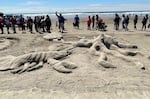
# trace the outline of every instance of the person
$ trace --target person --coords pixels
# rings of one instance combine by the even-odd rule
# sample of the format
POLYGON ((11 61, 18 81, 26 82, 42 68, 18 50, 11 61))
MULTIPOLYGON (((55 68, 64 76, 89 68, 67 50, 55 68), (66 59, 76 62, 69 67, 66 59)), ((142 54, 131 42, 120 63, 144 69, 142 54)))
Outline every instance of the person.
POLYGON ((148 14, 147 14, 143 17, 142 24, 142 31, 143 29, 146 30, 146 27, 148 19, 148 14))
POLYGON ((95 16, 92 16, 92 27, 94 30, 95 26, 95 16))
POLYGON ((12 16, 10 22, 11 22, 11 26, 15 35, 16 32, 16 28, 15 26, 16 24, 16 20, 14 16, 12 16))
POLYGON ((125 31, 128 31, 129 17, 128 15, 127 15, 124 20, 124 27, 125 31))
POLYGON ((148 28, 150 28, 150 19, 149 21, 148 28))
POLYGON ((30 32, 32 33, 33 29, 33 20, 30 16, 28 19, 28 27, 30 32))
POLYGON ((30 31, 29 26, 29 22, 28 22, 30 18, 28 15, 25 20, 25 22, 27 30, 29 29, 30 31))
POLYGON ((0 24, 1 34, 4 34, 4 30, 3 29, 4 25, 4 21, 2 17, 0 15, 0 24))
POLYGON ((134 20, 134 29, 137 30, 137 26, 136 25, 138 21, 138 15, 135 15, 134 20))
POLYGON ((40 22, 40 28, 42 28, 42 32, 46 32, 45 31, 46 22, 45 24, 45 18, 46 17, 42 16, 40 22))
POLYGON ((92 21, 90 16, 88 16, 87 24, 88 28, 89 31, 91 28, 91 23, 92 21))
POLYGON ((115 14, 114 24, 115 28, 115 30, 119 30, 119 24, 121 19, 120 18, 118 14, 115 14))
POLYGON ((47 14, 45 21, 46 25, 46 29, 48 33, 51 33, 50 29, 51 27, 51 20, 49 16, 47 14))
POLYGON ((98 25, 99 17, 100 16, 96 15, 96 29, 98 29, 98 25))
POLYGON ((59 27, 59 31, 62 33, 64 33, 64 24, 66 19, 65 19, 60 12, 59 16, 56 11, 56 15, 58 19, 59 27))
POLYGON ((106 31, 107 26, 103 20, 102 18, 99 18, 97 25, 98 23, 98 30, 105 31, 106 31))
POLYGON ((8 34, 10 34, 9 30, 10 26, 10 19, 6 16, 5 20, 5 24, 7 29, 8 34))
POLYGON ((125 27, 125 15, 123 13, 122 18, 122 28, 124 31, 125 27))
POLYGON ((22 31, 25 31, 25 20, 21 14, 20 16, 20 24, 22 31))
POLYGON ((36 32, 39 32, 39 28, 40 18, 37 16, 35 16, 34 20, 34 24, 36 32))
POLYGON ((21 31, 21 26, 20 21, 20 17, 16 17, 16 24, 18 27, 19 31, 21 31))
POLYGON ((79 30, 79 22, 80 20, 78 15, 77 14, 74 18, 74 21, 73 26, 78 28, 79 30))

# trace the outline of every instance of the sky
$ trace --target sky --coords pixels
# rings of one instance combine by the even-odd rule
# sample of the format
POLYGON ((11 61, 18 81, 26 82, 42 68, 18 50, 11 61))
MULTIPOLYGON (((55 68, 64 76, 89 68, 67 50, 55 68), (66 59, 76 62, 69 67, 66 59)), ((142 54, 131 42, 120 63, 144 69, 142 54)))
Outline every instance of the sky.
POLYGON ((35 13, 54 12, 56 11, 65 12, 63 11, 68 12, 66 11, 73 12, 78 12, 89 11, 87 12, 96 11, 127 11, 132 10, 130 11, 145 10, 150 10, 150 0, 1 0, 0 5, 0 12, 9 13, 35 13))

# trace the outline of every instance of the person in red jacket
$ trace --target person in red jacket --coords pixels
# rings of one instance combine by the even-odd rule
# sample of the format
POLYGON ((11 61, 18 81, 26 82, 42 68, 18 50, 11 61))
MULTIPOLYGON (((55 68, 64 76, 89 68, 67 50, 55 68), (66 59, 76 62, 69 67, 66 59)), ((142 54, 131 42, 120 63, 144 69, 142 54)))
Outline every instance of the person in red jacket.
POLYGON ((90 16, 89 15, 87 22, 88 30, 92 29, 91 28, 91 25, 92 21, 90 16))
POLYGON ((0 24, 1 34, 5 33, 3 31, 4 24, 4 21, 2 17, 0 17, 0 24))

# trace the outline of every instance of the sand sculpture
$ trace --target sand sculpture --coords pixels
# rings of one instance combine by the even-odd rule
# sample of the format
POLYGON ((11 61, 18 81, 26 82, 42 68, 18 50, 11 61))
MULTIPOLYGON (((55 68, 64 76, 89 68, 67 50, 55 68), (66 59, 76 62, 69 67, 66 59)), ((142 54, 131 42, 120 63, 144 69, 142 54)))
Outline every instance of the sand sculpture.
POLYGON ((19 41, 19 39, 14 37, 0 37, 0 51, 7 49, 12 46, 13 46, 14 43, 19 41))
POLYGON ((112 55, 112 56, 120 58, 128 62, 132 62, 136 65, 137 65, 137 61, 139 66, 139 64, 143 66, 142 63, 139 63, 136 59, 129 57, 132 56, 141 55, 141 53, 137 51, 129 50, 132 49, 137 49, 138 47, 136 45, 126 44, 121 43, 112 37, 107 35, 101 34, 103 35, 101 35, 96 38, 92 40, 82 39, 74 45, 76 45, 78 47, 85 47, 89 48, 89 52, 93 55, 95 55, 99 56, 98 63, 99 65, 104 67, 105 68, 116 68, 116 66, 109 62, 108 59, 107 55, 112 55))
POLYGON ((0 70, 3 71, 11 71, 11 73, 17 73, 19 74, 27 71, 28 72, 43 67, 44 63, 47 63, 53 67, 53 69, 54 69, 59 72, 64 73, 70 73, 73 71, 70 69, 74 69, 78 67, 73 63, 64 61, 58 61, 61 59, 68 56, 69 54, 70 56, 70 52, 66 51, 49 51, 47 52, 36 52, 22 55, 17 57, 9 56, 0 59, 1 64, 0 65, 4 67, 1 67, 0 70))
MULTIPOLYGON (((121 43, 112 37, 107 35, 102 34, 92 40, 84 39, 82 39, 77 42, 70 44, 69 46, 64 44, 63 43, 58 46, 56 46, 53 48, 48 48, 52 50, 45 52, 35 52, 22 55, 16 57, 14 56, 10 56, 4 57, 0 59, 0 71, 9 71, 12 73, 17 74, 15 73, 20 74, 26 72, 32 71, 43 67, 44 64, 48 64, 50 66, 55 70, 61 73, 72 73, 72 70, 76 69, 78 66, 74 63, 67 61, 65 61, 65 58, 72 54, 72 51, 76 48, 80 47, 84 47, 88 49, 90 54, 93 55, 100 57, 97 60, 98 67, 99 66, 101 66, 105 68, 117 68, 117 66, 116 66, 108 60, 108 55, 112 55, 112 56, 120 58, 128 62, 132 62, 136 64, 134 65, 138 65, 143 66, 143 64, 139 62, 137 64, 137 60, 131 57, 138 55, 138 54, 141 55, 138 51, 135 50, 135 51, 129 49, 136 49, 138 48, 136 45, 126 44, 121 43)), ((56 39, 56 38, 57 37, 53 38, 56 39)))

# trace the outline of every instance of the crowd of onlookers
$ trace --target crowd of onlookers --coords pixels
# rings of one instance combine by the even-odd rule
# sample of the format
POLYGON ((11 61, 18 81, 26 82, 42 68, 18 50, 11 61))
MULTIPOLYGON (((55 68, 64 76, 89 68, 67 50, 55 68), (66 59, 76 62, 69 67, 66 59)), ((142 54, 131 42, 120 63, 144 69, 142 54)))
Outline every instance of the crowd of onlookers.
POLYGON ((11 26, 12 29, 14 34, 15 32, 16 34, 16 28, 17 26, 19 30, 22 31, 29 30, 32 34, 33 28, 33 23, 36 31, 37 32, 43 31, 43 32, 47 31, 48 33, 52 32, 50 30, 51 24, 51 20, 49 16, 47 15, 46 17, 42 16, 36 16, 34 19, 34 21, 31 17, 27 17, 27 19, 26 19, 21 15, 19 16, 8 16, 0 17, 0 28, 2 32, 3 35, 4 31, 4 26, 6 26, 8 34, 11 32, 9 30, 11 26))
MULTIPOLYGON (((122 25, 122 29, 126 31, 128 31, 128 27, 129 21, 130 19, 128 15, 124 16, 126 15, 123 14, 121 19, 118 14, 115 14, 114 22, 115 30, 119 30, 120 21, 122 25)), ((142 24, 142 26, 141 30, 146 30, 147 27, 150 28, 150 23, 147 25, 149 17, 148 18, 148 14, 146 14, 143 18, 141 22, 142 24)), ((137 30, 138 16, 139 15, 134 15, 133 24, 134 22, 134 29, 137 30)))
MULTIPOLYGON (((14 34, 15 32, 16 34, 16 26, 20 31, 24 31, 29 30, 32 34, 33 32, 33 25, 35 29, 35 31, 40 33, 42 32, 46 32, 51 33, 51 24, 52 26, 51 17, 50 19, 49 15, 43 16, 35 16, 33 20, 31 17, 27 17, 26 19, 21 15, 19 16, 8 16, 0 17, 0 24, 1 34, 5 33, 4 32, 4 25, 7 29, 8 35, 10 32, 10 26, 12 29, 14 34)), ((104 31, 106 31, 107 26, 102 18, 97 15, 95 16, 88 16, 87 23, 87 29, 89 30, 94 29, 104 31)), ((114 22, 115 30, 119 30, 120 22, 122 25, 122 29, 126 31, 128 31, 128 27, 129 21, 130 19, 128 15, 122 15, 122 19, 118 14, 115 14, 114 22)), ((57 24, 59 31, 63 33, 65 29, 64 27, 65 21, 66 19, 62 16, 61 12, 59 15, 56 11, 56 15, 58 19, 57 24)), ((148 16, 147 14, 143 17, 142 22, 142 30, 146 30, 148 21, 148 16)), ((77 14, 74 18, 73 26, 78 28, 79 30, 80 19, 78 15, 77 14)), ((134 29, 137 29, 138 15, 135 15, 133 21, 134 25, 134 29)), ((149 23, 148 28, 150 28, 150 24, 149 23)))

